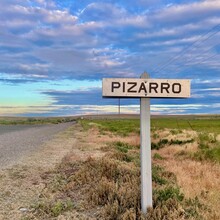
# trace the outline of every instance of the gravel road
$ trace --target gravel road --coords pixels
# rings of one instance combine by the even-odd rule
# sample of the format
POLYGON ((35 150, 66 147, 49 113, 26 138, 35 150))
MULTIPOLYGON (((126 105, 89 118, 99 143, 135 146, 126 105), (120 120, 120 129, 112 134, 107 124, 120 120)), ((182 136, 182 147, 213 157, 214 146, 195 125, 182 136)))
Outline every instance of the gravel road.
POLYGON ((27 156, 35 151, 44 143, 50 140, 58 133, 65 130, 73 124, 73 122, 69 123, 65 123, 53 125, 0 125, 0 168, 7 168, 19 162, 23 158, 21 157, 27 156))

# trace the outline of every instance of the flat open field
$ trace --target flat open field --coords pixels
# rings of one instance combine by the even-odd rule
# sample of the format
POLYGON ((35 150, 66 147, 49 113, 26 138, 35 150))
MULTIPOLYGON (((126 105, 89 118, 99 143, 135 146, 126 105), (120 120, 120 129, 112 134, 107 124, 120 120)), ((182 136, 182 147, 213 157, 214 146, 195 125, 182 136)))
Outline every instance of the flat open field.
POLYGON ((152 117, 151 124, 152 173, 153 187, 153 208, 149 209, 147 215, 143 215, 140 210, 140 150, 139 121, 136 116, 83 116, 83 119, 78 119, 77 123, 68 129, 60 136, 49 142, 47 146, 37 153, 24 160, 22 165, 18 165, 1 173, 0 196, 0 219, 20 219, 24 220, 35 219, 117 219, 129 220, 138 219, 142 220, 147 219, 157 220, 168 219, 178 220, 179 219, 216 220, 220 219, 219 203, 220 199, 220 116, 194 116, 152 117), (55 158, 59 158, 56 162, 52 162, 55 158), (42 161, 39 163, 33 162, 37 160, 42 161))
MULTIPOLYGON (((164 128, 173 129, 184 129, 196 131, 202 131, 218 133, 220 134, 220 115, 185 115, 181 116, 177 115, 169 116, 162 116, 154 115, 152 116, 151 117, 151 129, 160 129, 164 128)), ((116 129, 116 127, 119 129, 116 131, 120 132, 120 129, 125 129, 129 127, 132 129, 131 127, 134 127, 134 129, 138 130, 140 126, 139 115, 105 115, 101 116, 96 115, 98 116, 84 116, 85 119, 92 120, 96 120, 104 126, 105 120, 109 120, 107 123, 109 128, 111 124, 111 121, 113 125, 117 124, 119 122, 119 126, 114 126, 116 129), (126 123, 127 126, 120 126, 120 120, 124 120, 122 124, 126 123)))

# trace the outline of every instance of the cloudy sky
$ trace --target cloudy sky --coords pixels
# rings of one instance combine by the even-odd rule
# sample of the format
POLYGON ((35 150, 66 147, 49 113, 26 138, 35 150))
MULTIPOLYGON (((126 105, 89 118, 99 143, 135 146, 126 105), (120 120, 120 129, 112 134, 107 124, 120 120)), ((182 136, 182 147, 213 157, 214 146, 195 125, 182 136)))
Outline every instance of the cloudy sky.
MULTIPOLYGON (((148 72, 151 78, 186 79, 192 79, 191 99, 151 99, 151 114, 183 114, 220 113, 220 0, 99 0, 0 0, 0 86, 1 90, 0 97, 0 115, 23 116, 52 116, 86 114, 117 113, 118 99, 103 99, 101 95, 102 87, 102 78, 122 77, 129 78, 139 78, 144 71, 148 72)), ((122 113, 139 113, 139 99, 121 99, 122 113)))

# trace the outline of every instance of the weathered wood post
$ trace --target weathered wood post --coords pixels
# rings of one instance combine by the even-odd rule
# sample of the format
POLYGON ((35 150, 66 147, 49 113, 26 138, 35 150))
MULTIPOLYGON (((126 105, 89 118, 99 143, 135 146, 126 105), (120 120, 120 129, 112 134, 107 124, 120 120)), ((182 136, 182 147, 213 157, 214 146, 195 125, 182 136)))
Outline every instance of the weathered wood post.
MULTIPOLYGON (((141 162, 141 208, 142 212, 146 214, 147 213, 147 209, 148 207, 152 207, 152 181, 151 160, 151 148, 150 127, 150 98, 147 98, 143 97, 145 98, 140 98, 140 132, 141 150, 140 154, 141 162)), ((149 79, 149 75, 147 73, 143 73, 141 76, 142 79, 146 79, 145 83, 147 83, 147 79, 149 79)))

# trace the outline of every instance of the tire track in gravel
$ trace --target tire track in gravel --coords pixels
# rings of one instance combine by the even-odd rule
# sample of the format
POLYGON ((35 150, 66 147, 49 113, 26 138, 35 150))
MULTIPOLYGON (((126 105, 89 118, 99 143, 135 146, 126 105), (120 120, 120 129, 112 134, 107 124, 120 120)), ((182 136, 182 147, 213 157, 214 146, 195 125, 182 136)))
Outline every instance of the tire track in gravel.
POLYGON ((41 145, 50 140, 57 134, 61 132, 74 124, 73 122, 69 123, 64 123, 53 125, 21 125, 9 126, 1 125, 0 128, 0 168, 7 168, 17 163, 24 157, 36 151, 41 145))

